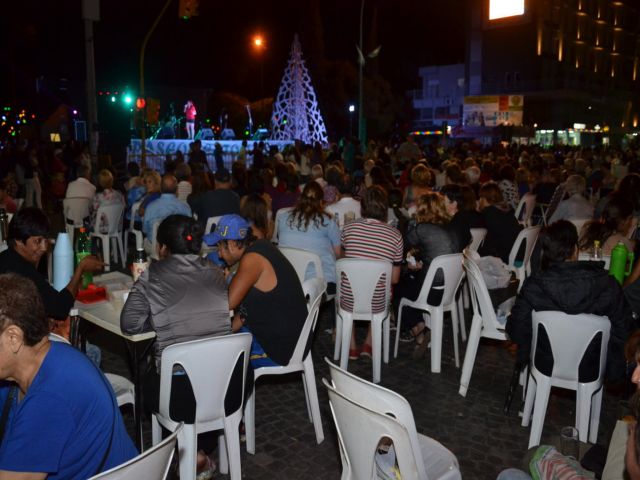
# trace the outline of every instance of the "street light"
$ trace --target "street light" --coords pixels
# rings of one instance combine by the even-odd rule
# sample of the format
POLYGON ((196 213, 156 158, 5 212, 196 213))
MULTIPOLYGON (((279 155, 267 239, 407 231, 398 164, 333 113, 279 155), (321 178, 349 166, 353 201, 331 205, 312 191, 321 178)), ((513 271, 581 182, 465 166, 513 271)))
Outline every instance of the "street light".
POLYGON ((348 108, 349 114, 349 137, 352 137, 353 133, 352 134, 353 118, 353 114, 355 110, 355 105, 351 104, 350 104, 348 108))
POLYGON ((263 53, 266 49, 266 42, 264 38, 261 34, 255 34, 252 39, 252 46, 255 52, 259 55, 260 71, 260 98, 264 97, 263 96, 264 87, 264 70, 263 66, 264 62, 264 55, 263 53))

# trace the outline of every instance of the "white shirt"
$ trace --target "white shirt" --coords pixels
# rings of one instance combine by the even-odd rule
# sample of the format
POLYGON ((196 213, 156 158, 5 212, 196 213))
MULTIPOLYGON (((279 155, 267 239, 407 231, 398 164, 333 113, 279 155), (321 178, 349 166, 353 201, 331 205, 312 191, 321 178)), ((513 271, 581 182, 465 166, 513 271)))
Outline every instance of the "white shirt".
POLYGON ((83 177, 79 177, 78 179, 69 183, 66 192, 66 198, 74 198, 76 197, 89 198, 93 199, 96 191, 96 188, 90 181, 83 177))
POLYGON ((333 216, 338 216, 338 224, 341 229, 344 225, 344 220, 345 214, 349 212, 353 212, 355 216, 354 219, 357 219, 361 217, 361 205, 359 201, 351 197, 343 197, 335 203, 327 206, 325 210, 333 216))
POLYGON ((177 198, 182 201, 186 202, 187 201, 187 197, 192 193, 192 186, 190 182, 186 181, 182 180, 184 181, 180 181, 177 185, 177 198))

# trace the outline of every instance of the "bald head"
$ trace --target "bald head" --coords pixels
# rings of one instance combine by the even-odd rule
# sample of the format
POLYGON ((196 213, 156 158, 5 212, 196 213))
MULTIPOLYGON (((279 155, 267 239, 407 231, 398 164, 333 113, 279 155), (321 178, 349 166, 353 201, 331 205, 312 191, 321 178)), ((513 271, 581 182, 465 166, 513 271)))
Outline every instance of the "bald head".
POLYGON ((177 190, 177 186, 178 182, 175 176, 170 174, 162 176, 161 188, 161 192, 164 193, 176 194, 177 190))

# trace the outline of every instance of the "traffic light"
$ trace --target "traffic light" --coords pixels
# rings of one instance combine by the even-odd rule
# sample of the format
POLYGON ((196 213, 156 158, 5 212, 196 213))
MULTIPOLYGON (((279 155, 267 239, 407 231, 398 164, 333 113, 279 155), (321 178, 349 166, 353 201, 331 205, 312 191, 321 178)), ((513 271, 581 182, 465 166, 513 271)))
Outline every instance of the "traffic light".
POLYGON ((199 0, 179 0, 179 18, 186 20, 193 16, 197 16, 198 14, 199 0))
POLYGON ((147 123, 154 125, 159 123, 160 109, 160 100, 152 98, 146 98, 146 105, 147 123))

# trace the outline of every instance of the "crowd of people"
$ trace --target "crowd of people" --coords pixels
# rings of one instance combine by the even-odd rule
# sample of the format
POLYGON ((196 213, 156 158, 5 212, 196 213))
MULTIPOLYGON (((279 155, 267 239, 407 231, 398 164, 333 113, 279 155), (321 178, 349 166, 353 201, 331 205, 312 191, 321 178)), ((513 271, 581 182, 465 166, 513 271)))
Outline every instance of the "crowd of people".
MULTIPOLYGON (((624 150, 610 149, 500 145, 488 148, 472 143, 447 148, 419 145, 412 136, 402 142, 369 142, 361 152, 354 141, 328 147, 293 144, 281 152, 256 144, 252 153, 242 152, 228 170, 215 156, 213 166, 197 146, 186 159, 182 154, 167 158, 162 173, 130 162, 124 173, 109 167, 95 171, 83 145, 70 144, 49 153, 44 145, 15 144, 2 149, 0 207, 14 214, 8 230, 8 249, 0 255, 0 293, 1 347, 34 358, 39 368, 71 354, 66 347, 49 345, 44 328, 25 324, 67 317, 83 272, 100 270, 103 261, 91 255, 80 262, 68 286, 60 292, 53 290, 37 267, 48 247, 49 215, 60 213, 63 198, 87 198, 90 209, 85 226, 94 231, 106 232, 108 219, 97 215, 101 206, 119 204, 144 236, 146 251, 158 257, 135 283, 122 312, 121 326, 124 333, 157 332, 153 367, 144 379, 145 405, 151 412, 158 409, 159 367, 165 346, 194 339, 246 331, 252 332, 251 363, 254 368, 288 364, 307 313, 301 281, 274 243, 317 253, 330 297, 340 288, 341 308, 350 309, 353 301, 349 285, 336 276, 336 260, 343 257, 384 260, 392 264, 393 306, 396 317, 400 298, 416 299, 433 259, 441 255, 461 252, 470 244, 472 227, 488 230, 479 254, 507 263, 513 243, 523 227, 514 213, 523 197, 536 195, 533 222, 548 220, 542 232, 530 277, 525 280, 506 325, 520 363, 525 364, 530 356, 532 311, 541 309, 607 315, 611 323, 607 376, 613 382, 625 377, 623 346, 636 326, 633 314, 640 313, 640 261, 622 287, 597 262, 577 262, 580 251, 589 253, 598 241, 605 256, 620 242, 633 252, 639 246, 634 233, 640 211, 640 150, 633 145, 624 150), (27 294, 38 296, 43 307, 28 313, 14 305, 15 299, 27 294), (212 262, 200 255, 203 242, 216 250, 212 262), (212 231, 205 231, 211 217, 219 217, 212 231), (585 221, 579 232, 572 220, 585 221), (21 210, 15 205, 17 198, 25 199, 21 210), (15 275, 30 279, 17 283, 15 275)), ((173 377, 172 418, 192 423, 196 406, 188 377, 177 367, 173 377)), ((414 360, 423 356, 430 337, 421 311, 403 310, 402 341, 412 345, 414 360)), ((354 329, 349 350, 350 360, 372 357, 371 330, 358 347, 354 329)), ((210 453, 214 443, 201 438, 198 464, 204 479, 212 472, 210 453)), ((22 401, 38 393, 28 377, 15 377, 8 367, 3 378, 17 380, 22 401)), ((14 453, 25 443, 16 422, 10 423, 4 440, 14 453)), ((101 467, 133 456, 132 449, 123 441, 101 467)), ((24 463, 6 458, 4 444, 0 451, 0 470, 27 471, 24 463)), ((387 293, 381 280, 373 297, 373 311, 382 311, 387 293)), ((437 305, 444 277, 437 275, 428 300, 437 305)), ((58 464, 37 463, 43 473, 55 473, 58 464)), ((583 377, 592 378, 593 355, 588 356, 583 377)), ((94 372, 84 365, 80 370, 97 382, 94 372)), ((32 410, 19 408, 15 415, 35 415, 32 410)), ((542 342, 543 357, 550 358, 549 347, 542 342)), ((121 428, 121 417, 109 418, 121 428)), ((0 352, 8 363, 12 354, 0 352)), ((52 382, 67 382, 54 375, 52 382)))

